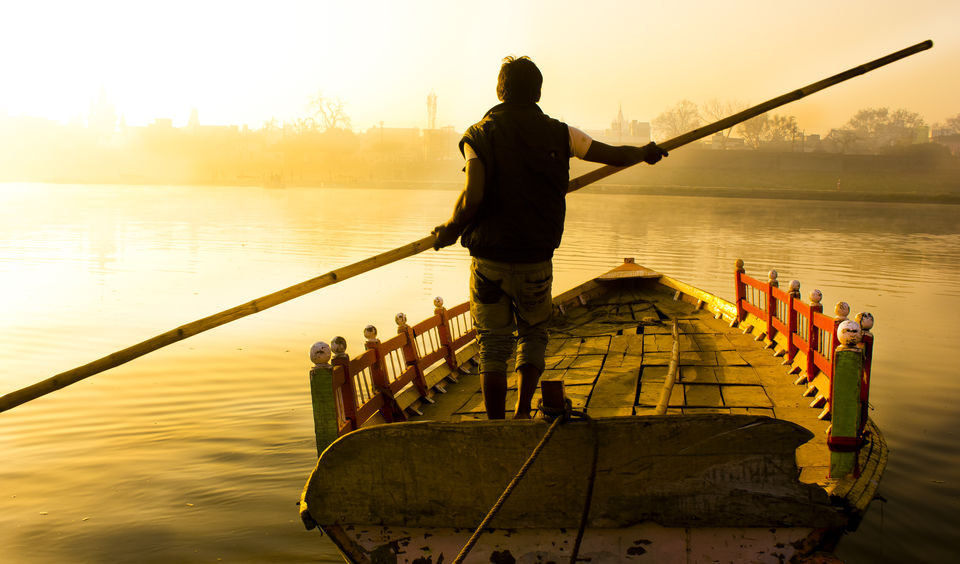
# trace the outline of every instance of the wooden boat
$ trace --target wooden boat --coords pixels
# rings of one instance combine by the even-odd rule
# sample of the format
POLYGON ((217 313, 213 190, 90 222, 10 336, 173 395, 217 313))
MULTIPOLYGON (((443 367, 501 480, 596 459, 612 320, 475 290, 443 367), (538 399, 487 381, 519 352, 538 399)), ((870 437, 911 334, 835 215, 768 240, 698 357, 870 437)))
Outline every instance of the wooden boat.
POLYGON ((350 562, 589 562, 779 562, 827 559, 843 532, 855 528, 873 497, 886 462, 887 448, 880 432, 866 416, 872 351, 871 315, 859 314, 865 330, 858 334, 846 319, 850 309, 841 302, 834 317, 822 314, 816 289, 809 304, 799 298, 799 282, 793 281, 790 292, 779 289, 774 271, 765 283, 746 275, 739 260, 732 303, 626 260, 624 264, 556 297, 542 389, 546 416, 524 421, 486 421, 476 367, 476 346, 467 303, 446 310, 438 298, 435 316, 411 327, 398 313, 398 335, 381 343, 371 325, 365 331, 365 352, 350 360, 341 337, 333 340, 333 357, 319 344, 311 377, 319 457, 299 503, 306 528, 321 527, 350 562), (570 402, 557 406, 558 389, 570 402))

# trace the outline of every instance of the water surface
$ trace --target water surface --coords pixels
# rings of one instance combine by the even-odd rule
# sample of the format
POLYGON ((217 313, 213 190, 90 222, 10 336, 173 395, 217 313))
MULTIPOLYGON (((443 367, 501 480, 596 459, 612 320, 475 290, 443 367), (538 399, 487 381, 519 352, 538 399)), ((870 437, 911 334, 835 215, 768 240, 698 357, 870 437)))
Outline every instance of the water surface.
MULTIPOLYGON (((316 458, 307 378, 309 345, 342 334, 356 353, 368 322, 391 336, 398 310, 417 321, 431 314, 436 294, 452 305, 466 300, 468 255, 454 247, 419 255, 189 339, 0 415, 0 561, 19 562, 339 562, 330 541, 301 527, 295 503, 316 458)), ((743 257, 749 274, 761 279, 774 267, 784 282, 799 278, 804 295, 815 286, 823 291, 828 308, 842 299, 855 311, 871 311, 877 320, 871 414, 886 435, 891 458, 879 490, 887 503, 875 501, 860 529, 842 540, 839 553, 848 562, 946 561, 956 554, 960 505, 960 387, 953 361, 960 310, 960 209, 949 206, 696 198, 576 193, 568 199, 567 231, 555 258, 557 293, 618 264, 626 257, 731 300, 733 261, 743 257)), ((175 327, 417 239, 450 215, 456 191, 0 184, 0 394, 96 359, 175 327)))

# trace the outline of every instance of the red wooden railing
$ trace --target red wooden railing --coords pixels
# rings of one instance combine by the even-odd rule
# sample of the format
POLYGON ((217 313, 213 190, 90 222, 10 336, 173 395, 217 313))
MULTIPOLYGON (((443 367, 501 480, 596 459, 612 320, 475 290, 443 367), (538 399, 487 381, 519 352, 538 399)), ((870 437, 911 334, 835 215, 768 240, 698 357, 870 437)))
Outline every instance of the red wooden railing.
MULTIPOLYGON (((829 316, 819 312, 813 312, 811 325, 817 334, 816 341, 816 347, 811 347, 812 355, 816 368, 832 380, 832 364, 833 352, 839 344, 837 336, 837 328, 841 320, 829 316)), ((812 380, 813 374, 808 372, 807 377, 808 382, 812 380)))
POLYGON ((458 366, 456 354, 475 339, 476 334, 469 311, 469 301, 447 310, 438 297, 434 316, 412 326, 407 325, 405 315, 397 314, 398 335, 383 342, 376 339, 376 329, 369 325, 365 331, 367 351, 351 360, 345 353, 334 356, 332 385, 334 390, 338 434, 342 435, 357 428, 378 412, 388 422, 407 420, 406 409, 396 401, 403 390, 410 386, 414 386, 420 399, 430 403, 434 388, 442 392, 442 386, 427 384, 429 371, 444 362, 450 369, 447 379, 455 380, 458 366))
MULTIPOLYGON (((833 361, 834 351, 840 344, 837 332, 838 326, 846 317, 832 317, 823 313, 820 301, 822 297, 818 289, 811 293, 812 304, 805 303, 799 297, 799 282, 793 281, 790 293, 778 288, 776 271, 771 271, 767 283, 745 275, 742 261, 738 260, 735 272, 735 285, 737 322, 745 321, 748 314, 754 315, 765 329, 763 337, 773 344, 777 334, 786 336, 786 348, 783 352, 788 362, 792 362, 798 353, 803 353, 806 361, 800 368, 802 373, 798 383, 812 383, 817 375, 823 374, 830 383, 833 379, 833 361)), ((864 372, 861 391, 864 412, 860 423, 866 422, 866 407, 868 399, 873 336, 868 332, 863 335, 864 363, 864 372)))

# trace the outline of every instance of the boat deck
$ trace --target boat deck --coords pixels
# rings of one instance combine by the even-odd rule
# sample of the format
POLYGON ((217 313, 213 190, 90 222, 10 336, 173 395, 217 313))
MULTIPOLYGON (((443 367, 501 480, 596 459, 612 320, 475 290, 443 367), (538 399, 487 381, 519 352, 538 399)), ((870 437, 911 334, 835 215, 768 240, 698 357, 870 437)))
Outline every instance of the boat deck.
MULTIPOLYGON (((784 561, 791 553, 832 550, 842 531, 855 528, 873 497, 886 462, 887 449, 879 430, 868 420, 853 470, 838 480, 829 476, 832 459, 851 465, 850 456, 829 450, 831 372, 807 377, 808 359, 823 365, 822 353, 812 346, 787 349, 785 334, 766 335, 771 324, 724 300, 627 260, 622 266, 555 297, 543 381, 560 381, 574 409, 586 413, 595 423, 562 425, 525 482, 497 518, 507 524, 490 530, 478 562, 505 550, 523 554, 566 555, 567 534, 578 526, 590 528, 588 553, 602 561, 625 560, 648 552, 661 562, 692 552, 710 558, 729 553, 722 561, 784 561), (561 499, 588 499, 589 515, 576 503, 542 504, 562 490, 561 499)), ((406 386, 393 400, 412 420, 437 422, 425 425, 381 425, 383 417, 370 417, 365 431, 346 434, 324 451, 302 495, 301 516, 308 528, 318 523, 357 562, 404 539, 423 538, 422 547, 404 544, 404 562, 461 551, 467 533, 486 516, 522 464, 550 433, 543 422, 486 422, 483 405, 475 342, 461 340, 443 360, 425 348, 424 387, 406 386), (469 478, 481 467, 484 480, 469 478), (454 479, 437 481, 439 473, 454 479)), ((508 414, 517 397, 516 375, 509 375, 508 414)), ((819 315, 817 328, 836 325, 836 319, 819 315)), ((460 304, 456 315, 470 315, 460 304)))
MULTIPOLYGON (((794 422, 814 432, 814 438, 796 450, 801 482, 836 486, 828 479, 829 455, 825 437, 829 422, 818 418, 821 410, 810 406, 810 399, 803 396, 805 386, 797 386, 783 361, 748 331, 749 321, 736 328, 693 303, 674 299, 676 294, 663 285, 633 283, 591 298, 578 296, 579 301, 555 318, 548 343, 545 371, 541 379, 561 379, 574 408, 594 417, 654 414, 667 375, 673 345, 672 322, 677 322, 680 349, 677 380, 669 400, 668 414, 701 414, 708 413, 765 415, 794 422)), ((436 403, 422 405, 423 419, 453 421, 485 418, 476 361, 472 361, 469 372, 458 376, 459 383, 445 385, 446 393, 435 396, 436 403)), ((512 374, 507 400, 508 413, 516 400, 516 374, 512 374)))

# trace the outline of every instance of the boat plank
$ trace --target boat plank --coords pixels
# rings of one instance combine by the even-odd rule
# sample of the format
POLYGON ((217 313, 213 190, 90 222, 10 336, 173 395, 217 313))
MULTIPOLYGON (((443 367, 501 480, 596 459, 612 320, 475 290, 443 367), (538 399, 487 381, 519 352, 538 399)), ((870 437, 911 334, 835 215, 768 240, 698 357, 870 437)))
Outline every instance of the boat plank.
POLYGON ((603 366, 604 369, 636 369, 638 372, 642 364, 642 356, 637 356, 614 353, 607 354, 603 366))
POLYGON ((602 355, 607 353, 609 349, 612 336, 606 335, 600 336, 588 336, 581 338, 580 346, 577 352, 578 355, 602 355))
POLYGON ((755 368, 751 366, 733 366, 726 365, 715 368, 715 372, 718 382, 722 384, 760 385, 761 381, 760 377, 755 368))
POLYGON ((683 384, 685 400, 685 406, 694 407, 723 407, 724 404, 719 385, 699 384, 683 384))
POLYGON ((641 374, 641 383, 657 383, 662 384, 666 379, 669 367, 661 365, 654 365, 652 366, 645 363, 643 364, 641 374))
POLYGON ((707 324, 704 320, 698 317, 696 318, 683 318, 679 320, 678 327, 679 331, 684 334, 694 335, 717 334, 716 329, 707 324))
POLYGON ((695 311, 694 307, 690 304, 673 300, 668 298, 669 299, 661 299, 654 302, 654 306, 664 317, 673 318, 685 317, 689 316, 695 311))
POLYGON ((741 366, 754 365, 744 355, 743 357, 744 350, 739 348, 736 350, 720 350, 715 353, 718 365, 733 366, 741 366))
POLYGON ((595 408, 611 408, 629 406, 631 413, 638 391, 639 369, 624 370, 620 369, 609 369, 605 367, 597 381, 594 387, 587 406, 591 415, 595 413, 595 408))
POLYGON ((720 391, 723 397, 724 406, 733 407, 772 407, 773 405, 762 386, 742 385, 720 385, 720 391))
POLYGON ((604 364, 605 354, 585 353, 580 353, 573 359, 568 368, 569 370, 578 369, 587 369, 592 368, 599 369, 604 364))
POLYGON ((656 323, 643 325, 643 332, 644 336, 651 335, 672 335, 672 324, 664 322, 660 322, 656 323))
POLYGON ((731 408, 713 407, 688 407, 684 406, 681 411, 685 415, 712 414, 731 414, 731 408))
POLYGON ((634 416, 634 410, 633 406, 617 406, 615 407, 588 407, 588 412, 591 417, 609 417, 634 416))
POLYGON ((735 350, 734 346, 724 335, 715 333, 705 333, 701 334, 694 334, 690 336, 696 345, 696 350, 707 351, 730 351, 735 350))
POLYGON ((567 386, 572 385, 586 384, 593 385, 597 379, 601 366, 599 364, 593 367, 582 368, 572 367, 562 371, 560 375, 567 386))
POLYGON ((625 333, 611 336, 610 347, 609 345, 608 354, 616 354, 614 353, 625 354, 629 353, 641 355, 643 351, 643 335, 625 333))
POLYGON ((567 337, 569 338, 549 339, 546 351, 547 357, 560 357, 576 355, 579 350, 581 342, 581 338, 577 337, 567 337))
POLYGON ((701 366, 679 366, 679 381, 685 384, 716 384, 720 383, 717 377, 717 367, 701 366))
POLYGON ((829 466, 807 466, 801 468, 799 479, 802 482, 812 484, 817 484, 822 486, 828 483, 829 466))
MULTIPOLYGON (((718 352, 685 351, 681 349, 679 356, 679 366, 717 366, 719 362, 718 352)), ((644 365, 657 366, 668 366, 672 359, 672 352, 651 352, 644 355, 643 361, 644 365)))
POLYGON ((808 442, 798 446, 796 452, 796 456, 798 467, 802 468, 818 466, 823 466, 825 461, 829 461, 828 451, 826 441, 826 434, 816 435, 808 442))
MULTIPOLYGON (((656 410, 656 406, 645 406, 637 405, 633 407, 635 416, 646 416, 657 415, 656 410)), ((683 413, 682 408, 676 407, 668 407, 665 415, 682 415, 683 413)))
MULTIPOLYGON (((637 399, 637 405, 646 406, 655 406, 658 404, 664 385, 663 381, 655 382, 650 382, 642 380, 640 386, 640 390, 637 399)), ((676 385, 672 388, 670 398, 668 404, 669 407, 682 407, 685 403, 684 386, 676 385)))
POLYGON ((751 407, 730 407, 730 413, 737 415, 759 415, 774 418, 774 410, 769 408, 751 407))
POLYGON ((781 367, 782 359, 773 355, 773 351, 766 349, 738 349, 737 352, 744 361, 752 366, 759 367, 764 366, 777 367, 781 367))
POLYGON ((643 366, 660 367, 666 367, 670 364, 672 356, 670 352, 645 352, 643 358, 643 366))
POLYGON ((671 351, 673 342, 671 333, 645 333, 643 337, 643 351, 646 353, 662 353, 671 351))

